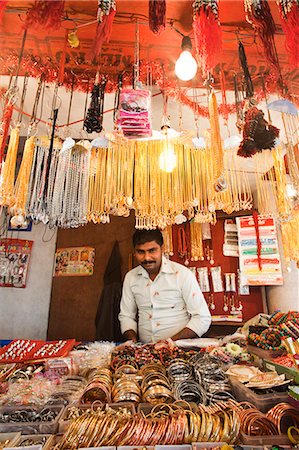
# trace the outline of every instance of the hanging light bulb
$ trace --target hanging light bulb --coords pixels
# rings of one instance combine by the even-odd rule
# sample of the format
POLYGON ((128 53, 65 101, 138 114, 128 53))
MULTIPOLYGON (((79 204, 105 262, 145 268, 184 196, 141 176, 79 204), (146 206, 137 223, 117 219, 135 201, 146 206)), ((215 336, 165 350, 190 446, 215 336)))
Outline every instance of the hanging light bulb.
POLYGON ((172 172, 176 166, 177 162, 177 157, 171 145, 168 144, 165 149, 160 155, 159 160, 159 165, 160 169, 168 173, 172 172))
POLYGON ((194 78, 197 72, 197 63, 193 56, 191 52, 192 46, 191 40, 189 36, 184 36, 182 40, 182 52, 176 62, 175 67, 175 72, 178 78, 183 81, 188 81, 194 78))
POLYGON ((164 146, 163 144, 164 149, 160 155, 159 158, 159 165, 160 169, 168 173, 170 173, 173 171, 177 164, 177 155, 175 154, 173 146, 169 140, 168 132, 169 126, 164 124, 161 128, 162 133, 164 138, 164 146))

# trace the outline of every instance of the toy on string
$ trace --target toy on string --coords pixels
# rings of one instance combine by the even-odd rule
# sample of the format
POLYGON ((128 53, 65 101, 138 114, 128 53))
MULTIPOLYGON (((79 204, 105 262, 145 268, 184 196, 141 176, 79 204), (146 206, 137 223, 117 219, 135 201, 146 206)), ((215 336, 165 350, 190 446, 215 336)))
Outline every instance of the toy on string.
POLYGON ((98 5, 97 22, 98 20, 96 35, 93 46, 93 54, 95 57, 98 56, 102 48, 102 45, 109 42, 112 30, 113 21, 116 13, 116 0, 98 0, 98 5))
POLYGON ((195 40, 196 50, 198 61, 204 75, 212 71, 219 61, 222 49, 222 34, 219 19, 219 13, 218 0, 195 0, 193 4, 193 27, 195 40))
POLYGON ((299 5, 298 0, 276 0, 279 6, 281 21, 282 28, 285 35, 285 46, 288 52, 290 64, 294 67, 299 67, 299 38, 298 40, 299 32, 299 5))
POLYGON ((163 30, 165 29, 166 23, 166 1, 164 0, 149 0, 149 27, 152 32, 156 34, 158 34, 163 30))

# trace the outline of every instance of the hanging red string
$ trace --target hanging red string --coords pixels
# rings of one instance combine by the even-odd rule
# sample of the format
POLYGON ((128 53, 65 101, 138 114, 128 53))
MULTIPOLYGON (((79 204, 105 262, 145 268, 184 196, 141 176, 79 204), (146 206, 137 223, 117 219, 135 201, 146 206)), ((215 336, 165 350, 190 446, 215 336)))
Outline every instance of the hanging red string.
POLYGON ((9 128, 11 121, 13 110, 13 105, 14 104, 7 100, 4 110, 1 129, 0 142, 0 167, 3 159, 4 153, 4 151, 9 131, 9 128))
POLYGON ((102 45, 109 42, 112 30, 112 26, 113 22, 116 12, 116 0, 99 0, 98 5, 98 13, 97 17, 98 23, 97 28, 96 35, 93 47, 93 56, 95 57, 99 55, 101 51, 102 45))
POLYGON ((27 12, 25 24, 25 28, 33 26, 42 26, 47 29, 56 29, 60 28, 62 20, 64 13, 65 0, 57 0, 53 1, 45 0, 35 0, 34 5, 27 12))
POLYGON ((289 55, 289 60, 291 65, 297 68, 299 67, 299 4, 297 0, 279 0, 279 7, 280 11, 281 21, 282 28, 286 37, 285 44, 287 51, 289 55))
POLYGON ((279 90, 284 92, 284 84, 281 73, 274 37, 276 30, 276 26, 271 13, 269 5, 267 0, 244 0, 244 3, 247 21, 251 24, 256 31, 260 40, 263 50, 264 55, 277 80, 279 90))
POLYGON ((201 67, 204 76, 211 72, 219 61, 222 49, 222 36, 220 24, 218 16, 218 0, 195 0, 193 4, 193 26, 198 63, 201 67))
POLYGON ((256 235, 257 247, 257 257, 259 270, 262 271, 261 256, 261 252, 262 246, 260 238, 259 228, 258 219, 258 215, 257 211, 253 210, 253 216, 255 231, 256 235))
POLYGON ((164 0, 149 0, 149 27, 152 32, 156 34, 160 33, 164 28, 165 30, 166 22, 166 1, 164 0))
POLYGON ((0 27, 2 24, 4 12, 6 8, 8 1, 9 0, 0 0, 0 27))
POLYGON ((63 84, 64 81, 66 57, 67 47, 68 30, 66 30, 63 50, 61 54, 60 65, 59 64, 58 80, 59 84, 63 84))

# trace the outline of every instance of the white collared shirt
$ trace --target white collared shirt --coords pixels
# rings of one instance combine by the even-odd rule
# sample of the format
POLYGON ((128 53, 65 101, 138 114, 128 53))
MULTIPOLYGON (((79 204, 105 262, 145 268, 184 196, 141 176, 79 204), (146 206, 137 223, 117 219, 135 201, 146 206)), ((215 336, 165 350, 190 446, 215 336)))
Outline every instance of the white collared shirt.
POLYGON ((138 327, 139 340, 143 342, 153 342, 171 337, 186 327, 190 328, 200 337, 208 330, 211 323, 211 316, 206 302, 194 275, 189 269, 182 265, 168 260, 163 255, 160 272, 152 282, 148 273, 141 265, 128 272, 124 280, 119 318, 122 332, 133 330, 137 333, 138 327))

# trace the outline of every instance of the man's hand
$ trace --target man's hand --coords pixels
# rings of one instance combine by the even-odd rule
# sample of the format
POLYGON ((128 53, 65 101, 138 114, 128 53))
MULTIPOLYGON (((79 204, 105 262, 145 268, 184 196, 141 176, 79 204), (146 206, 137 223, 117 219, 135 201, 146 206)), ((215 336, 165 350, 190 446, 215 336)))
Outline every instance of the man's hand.
POLYGON ((199 336, 192 330, 186 327, 187 328, 185 328, 170 338, 174 341, 181 339, 187 339, 198 338, 199 336))
POLYGON ((133 341, 131 342, 136 343, 138 339, 137 340, 137 335, 135 331, 133 330, 127 330, 123 335, 124 339, 127 341, 133 341))

